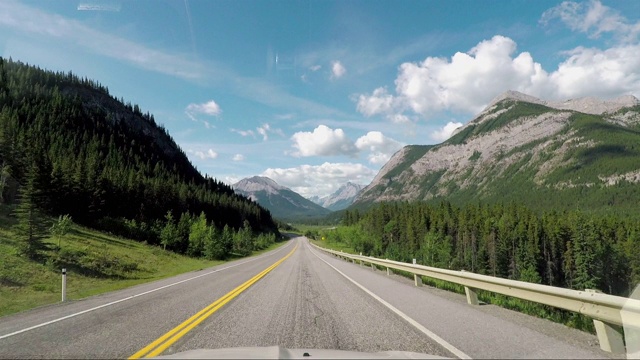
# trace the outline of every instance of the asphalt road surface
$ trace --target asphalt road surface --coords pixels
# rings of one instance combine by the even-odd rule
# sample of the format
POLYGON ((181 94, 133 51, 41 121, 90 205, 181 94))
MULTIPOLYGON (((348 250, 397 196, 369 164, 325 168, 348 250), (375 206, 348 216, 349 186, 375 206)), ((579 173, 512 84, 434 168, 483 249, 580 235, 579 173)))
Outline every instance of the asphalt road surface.
POLYGON ((424 287, 415 287, 410 280, 340 260, 311 247, 305 238, 300 237, 275 250, 257 257, 238 260, 215 267, 82 300, 44 307, 0 319, 0 358, 123 358, 153 354, 152 350, 164 355, 195 349, 277 345, 288 348, 346 350, 372 352, 391 350, 425 353, 447 357, 498 358, 599 358, 612 356, 599 350, 595 336, 493 306, 469 306, 462 296, 424 287))

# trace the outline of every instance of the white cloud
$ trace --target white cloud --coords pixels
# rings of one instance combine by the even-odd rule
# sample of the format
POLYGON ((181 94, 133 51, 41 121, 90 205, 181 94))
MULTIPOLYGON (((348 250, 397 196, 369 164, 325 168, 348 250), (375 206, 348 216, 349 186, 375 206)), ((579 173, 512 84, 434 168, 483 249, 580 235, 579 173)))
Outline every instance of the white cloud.
POLYGON ((342 129, 332 129, 324 125, 320 125, 311 132, 297 132, 290 138, 294 142, 292 146, 297 150, 291 154, 296 157, 319 156, 330 156, 341 155, 356 156, 357 149, 352 142, 346 135, 342 129))
POLYGON ((594 96, 608 98, 628 94, 632 94, 640 98, 640 49, 640 45, 628 45, 626 46, 614 47, 604 50, 580 47, 568 52, 569 58, 560 64, 557 70, 550 74, 549 81, 553 86, 556 99, 565 99, 586 96, 594 96))
POLYGON ((266 123, 256 128, 256 129, 258 133, 259 134, 263 136, 263 141, 267 141, 268 140, 268 136, 270 133, 274 133, 279 135, 283 137, 285 136, 283 131, 280 129, 273 128, 267 123, 266 123))
POLYGON ((549 73, 527 52, 516 54, 516 43, 510 38, 498 35, 490 39, 482 41, 466 53, 457 52, 451 59, 430 57, 419 63, 404 63, 399 68, 394 96, 390 94, 383 88, 376 88, 371 95, 358 95, 357 100, 357 110, 367 116, 379 114, 391 119, 409 120, 403 112, 412 112, 426 118, 443 111, 457 111, 474 114, 479 112, 497 95, 507 90, 515 90, 550 100, 558 100, 586 96, 610 97, 628 94, 640 95, 640 45, 622 45, 604 50, 579 47, 564 53, 567 58, 559 64, 557 70, 549 73))
POLYGON ((320 65, 313 65, 308 68, 313 72, 315 72, 321 69, 322 66, 320 65))
POLYGON ((404 146, 403 144, 391 138, 384 136, 380 131, 371 131, 356 140, 355 145, 360 151, 369 151, 368 159, 371 164, 382 165, 387 162, 394 153, 404 146))
POLYGON ((214 100, 210 100, 210 101, 200 104, 191 103, 186 107, 185 112, 191 119, 195 120, 195 116, 199 114, 212 116, 216 116, 220 115, 222 111, 220 107, 214 100))
POLYGON ((335 79, 340 78, 345 74, 347 70, 346 69, 340 61, 333 61, 331 70, 332 72, 331 79, 335 79))
POLYGON ((554 19, 558 19, 566 25, 572 30, 588 34, 592 38, 597 38, 604 33, 613 33, 616 37, 624 42, 635 42, 640 34, 640 22, 635 23, 631 23, 617 11, 604 5, 599 1, 593 1, 583 2, 566 1, 544 12, 540 20, 540 24, 547 25, 554 19))
POLYGON ((260 126, 256 127, 256 131, 250 130, 243 130, 232 128, 228 129, 232 132, 234 132, 244 137, 250 136, 256 138, 256 132, 263 137, 263 141, 267 141, 269 137, 269 134, 276 134, 283 137, 285 136, 284 132, 278 128, 272 128, 269 123, 265 123, 260 126))
POLYGON ((201 104, 192 103, 188 105, 185 109, 185 114, 193 121, 198 122, 202 122, 207 129, 216 128, 209 121, 205 120, 199 119, 199 115, 217 116, 221 114, 222 111, 219 106, 213 99, 209 101, 201 104))
POLYGON ((369 184, 375 175, 375 171, 361 164, 355 163, 330 163, 326 162, 321 165, 303 165, 291 168, 269 168, 261 174, 270 178, 282 185, 288 187, 306 197, 314 196, 325 196, 330 194, 349 181, 365 185, 369 184))
POLYGON ((206 152, 200 151, 190 151, 188 152, 192 153, 199 158, 203 160, 210 159, 215 159, 218 157, 218 153, 216 152, 212 149, 208 149, 206 152))
POLYGON ((434 131, 430 134, 432 139, 437 141, 442 142, 446 140, 450 137, 456 129, 462 126, 463 126, 463 124, 459 122, 448 122, 446 125, 439 129, 434 131))
POLYGON ((230 131, 233 132, 234 132, 244 137, 250 136, 255 138, 255 132, 254 134, 253 130, 243 130, 231 128, 230 131))
POLYGON ((391 111, 393 107, 394 100, 393 96, 389 94, 386 88, 380 87, 373 91, 372 95, 368 96, 360 94, 357 99, 357 110, 366 116, 370 116, 381 113, 386 113, 391 111))
POLYGON ((244 155, 240 154, 235 154, 232 159, 234 161, 244 161, 245 159, 244 155))
POLYGON ((406 115, 402 114, 389 114, 387 117, 390 121, 396 124, 407 124, 411 123, 411 121, 406 115))

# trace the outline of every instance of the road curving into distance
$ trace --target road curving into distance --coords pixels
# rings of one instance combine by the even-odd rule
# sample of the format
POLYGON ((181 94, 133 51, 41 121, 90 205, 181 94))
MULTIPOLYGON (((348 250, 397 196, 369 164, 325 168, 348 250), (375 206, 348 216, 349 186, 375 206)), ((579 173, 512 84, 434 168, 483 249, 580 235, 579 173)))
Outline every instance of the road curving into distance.
POLYGON ((610 356, 598 349, 595 337, 562 326, 490 306, 473 307, 458 299, 456 294, 446 294, 426 287, 416 288, 407 280, 337 259, 312 248, 304 237, 297 237, 282 247, 254 258, 242 259, 212 268, 77 301, 40 308, 0 319, 0 358, 29 357, 138 358, 172 354, 193 349, 280 345, 286 348, 330 349, 375 352, 390 350, 419 352, 447 357, 556 358, 589 358, 610 356))

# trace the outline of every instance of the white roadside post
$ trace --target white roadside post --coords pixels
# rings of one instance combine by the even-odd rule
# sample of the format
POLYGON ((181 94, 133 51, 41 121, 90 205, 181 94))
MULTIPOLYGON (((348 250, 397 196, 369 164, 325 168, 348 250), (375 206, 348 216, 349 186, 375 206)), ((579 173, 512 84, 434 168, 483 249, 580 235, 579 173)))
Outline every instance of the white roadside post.
MULTIPOLYGON (((419 275, 415 274, 414 275, 414 282, 415 286, 421 286, 422 284, 422 279, 419 275)), ((413 263, 415 266, 416 262, 416 259, 413 259, 413 263)))
MULTIPOLYGON (((390 274, 390 268, 388 267, 387 266, 386 270, 388 277, 390 274)), ((387 260, 389 259, 384 259, 387 260)))
POLYGON ((62 297, 61 301, 63 302, 66 301, 66 268, 63 268, 62 271, 62 297))
MULTIPOLYGON (((362 259, 360 261, 360 266, 363 266, 364 263, 362 259)), ((362 252, 360 252, 360 256, 362 256, 362 252)))

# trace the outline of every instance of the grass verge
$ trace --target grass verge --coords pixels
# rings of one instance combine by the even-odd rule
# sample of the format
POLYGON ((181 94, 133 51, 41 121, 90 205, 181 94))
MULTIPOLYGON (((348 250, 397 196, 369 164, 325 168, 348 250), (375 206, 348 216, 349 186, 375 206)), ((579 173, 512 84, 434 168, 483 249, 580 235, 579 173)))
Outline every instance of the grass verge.
MULTIPOLYGON (((67 267, 67 299, 75 300, 181 274, 186 272, 208 268, 225 262, 186 257, 160 248, 135 241, 106 234, 90 229, 75 225, 69 233, 60 239, 60 248, 58 248, 58 239, 45 239, 40 262, 19 256, 14 233, 10 228, 13 219, 0 216, 0 317, 41 306, 55 303, 61 301, 61 267, 67 267), (63 264, 74 264, 69 266, 63 264)), ((287 242, 278 242, 263 250, 253 252, 253 256, 275 249, 287 242)))

